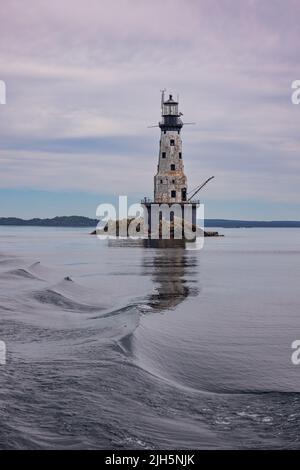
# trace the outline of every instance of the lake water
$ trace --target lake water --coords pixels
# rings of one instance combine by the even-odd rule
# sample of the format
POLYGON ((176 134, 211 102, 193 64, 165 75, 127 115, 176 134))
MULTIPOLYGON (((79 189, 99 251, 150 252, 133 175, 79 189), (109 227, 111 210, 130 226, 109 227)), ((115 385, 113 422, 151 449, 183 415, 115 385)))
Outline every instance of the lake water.
POLYGON ((300 393, 300 366, 293 365, 291 343, 300 337, 300 229, 218 229, 226 237, 205 239, 203 250, 190 250, 183 247, 169 248, 147 247, 140 243, 104 242, 88 234, 89 229, 64 229, 28 227, 0 227, 0 340, 5 341, 7 350, 6 364, 0 366, 0 449, 102 448, 107 449, 299 448, 300 393))

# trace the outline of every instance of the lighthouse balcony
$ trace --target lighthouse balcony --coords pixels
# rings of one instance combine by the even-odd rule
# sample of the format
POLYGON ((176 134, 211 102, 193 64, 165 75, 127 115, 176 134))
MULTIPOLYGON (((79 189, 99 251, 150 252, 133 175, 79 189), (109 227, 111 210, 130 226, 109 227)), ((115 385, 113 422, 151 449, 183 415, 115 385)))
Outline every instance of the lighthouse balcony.
POLYGON ((178 202, 169 200, 170 201, 163 202, 155 201, 154 199, 146 197, 145 197, 141 200, 141 204, 151 205, 152 204, 188 204, 199 205, 200 203, 200 199, 194 199, 186 201, 182 201, 178 202))

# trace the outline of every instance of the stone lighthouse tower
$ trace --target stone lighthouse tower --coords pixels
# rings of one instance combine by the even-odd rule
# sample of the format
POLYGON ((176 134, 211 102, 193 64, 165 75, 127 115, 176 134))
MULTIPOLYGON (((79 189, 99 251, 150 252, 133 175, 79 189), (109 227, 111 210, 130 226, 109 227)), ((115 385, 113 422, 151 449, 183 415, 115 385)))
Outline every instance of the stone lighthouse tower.
POLYGON ((178 102, 173 100, 172 94, 166 101, 164 98, 164 92, 162 92, 162 119, 159 125, 161 132, 159 151, 159 158, 157 172, 154 178, 154 203, 179 203, 187 201, 187 179, 184 173, 182 146, 182 142, 180 133, 183 123, 180 117, 183 114, 178 111, 178 102))
POLYGON ((166 100, 163 91, 161 101, 161 110, 162 118, 157 127, 161 129, 159 148, 159 156, 158 160, 157 171, 154 177, 154 200, 145 198, 141 202, 144 209, 144 216, 145 226, 149 228, 148 232, 155 233, 159 232, 159 237, 165 237, 162 233, 162 228, 168 226, 162 222, 170 222, 170 233, 171 239, 174 235, 176 225, 176 230, 180 228, 183 238, 186 238, 187 231, 192 227, 192 236, 196 230, 196 223, 197 209, 199 206, 199 200, 192 200, 188 197, 187 186, 187 180, 184 170, 181 134, 181 130, 184 124, 181 119, 182 114, 178 109, 178 101, 174 100, 171 94, 166 100), (187 227, 184 226, 187 221, 187 227))

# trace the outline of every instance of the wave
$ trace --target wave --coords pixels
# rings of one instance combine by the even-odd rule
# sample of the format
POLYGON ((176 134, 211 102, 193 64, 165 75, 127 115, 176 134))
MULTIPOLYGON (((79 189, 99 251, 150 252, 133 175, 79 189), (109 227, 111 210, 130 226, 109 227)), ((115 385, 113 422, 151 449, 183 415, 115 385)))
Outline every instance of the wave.
POLYGON ((95 306, 83 304, 77 302, 73 300, 68 298, 56 291, 51 289, 46 289, 41 291, 33 293, 33 297, 41 303, 45 304, 49 304, 58 307, 60 307, 65 310, 69 310, 79 312, 88 312, 86 313, 97 311, 102 307, 98 306, 95 306))
POLYGON ((61 278, 61 273, 60 273, 53 269, 40 263, 40 261, 38 261, 33 263, 27 268, 29 272, 30 272, 39 278, 52 282, 55 282, 61 278))
POLYGON ((6 271, 0 274, 0 277, 3 278, 9 278, 13 277, 20 278, 35 280, 43 280, 36 276, 27 269, 23 268, 18 268, 12 270, 6 271))
POLYGON ((24 261, 13 258, 8 258, 0 261, 4 266, 11 265, 15 265, 10 270, 4 271, 0 274, 0 279, 10 278, 14 277, 15 278, 22 279, 20 278, 35 280, 57 279, 60 275, 49 268, 44 266, 42 266, 40 262, 36 262, 28 266, 24 266, 24 261))

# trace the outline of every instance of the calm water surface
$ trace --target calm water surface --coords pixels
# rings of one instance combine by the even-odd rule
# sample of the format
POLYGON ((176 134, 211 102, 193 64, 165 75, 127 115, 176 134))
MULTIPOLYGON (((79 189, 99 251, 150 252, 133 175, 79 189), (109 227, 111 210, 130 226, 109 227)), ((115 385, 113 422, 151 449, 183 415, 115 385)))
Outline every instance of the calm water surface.
POLYGON ((7 345, 7 363, 0 367, 0 449, 75 448, 153 449, 166 448, 299 448, 300 390, 300 368, 291 363, 291 343, 300 337, 300 229, 224 229, 225 238, 206 238, 203 250, 146 247, 138 243, 103 242, 88 234, 88 229, 64 229, 25 227, 0 227, 0 338, 7 345))

